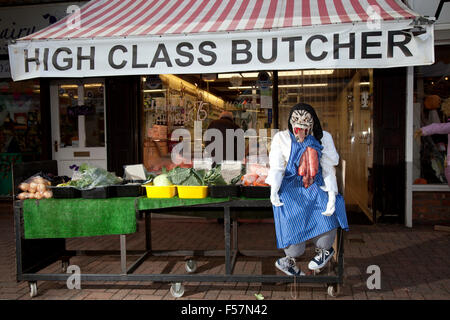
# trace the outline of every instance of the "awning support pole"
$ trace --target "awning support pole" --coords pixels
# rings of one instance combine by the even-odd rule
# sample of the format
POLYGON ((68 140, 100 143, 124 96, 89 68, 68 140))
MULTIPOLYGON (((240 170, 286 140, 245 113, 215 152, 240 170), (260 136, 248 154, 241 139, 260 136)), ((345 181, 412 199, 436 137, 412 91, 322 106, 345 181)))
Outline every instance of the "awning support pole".
POLYGON ((412 228, 412 208, 413 194, 412 190, 413 180, 412 173, 413 175, 413 134, 414 136, 413 127, 413 117, 414 109, 413 111, 414 77, 414 67, 407 67, 406 88, 406 130, 405 153, 406 169, 405 208, 405 226, 412 228))

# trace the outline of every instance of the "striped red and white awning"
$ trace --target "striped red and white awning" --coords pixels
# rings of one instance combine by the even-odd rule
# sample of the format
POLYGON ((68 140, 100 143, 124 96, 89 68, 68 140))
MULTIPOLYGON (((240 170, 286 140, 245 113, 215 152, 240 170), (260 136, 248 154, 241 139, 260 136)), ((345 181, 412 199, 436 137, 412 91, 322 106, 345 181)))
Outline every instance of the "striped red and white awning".
POLYGON ((377 19, 386 21, 412 19, 419 16, 398 0, 240 0, 122 0, 92 0, 81 8, 79 12, 73 14, 42 30, 19 40, 79 39, 159 36, 164 35, 233 32, 256 30, 271 30, 319 25, 359 23, 377 19))
POLYGON ((399 0, 113 0, 92 0, 68 16, 48 27, 11 43, 8 47, 12 79, 19 80, 41 77, 90 77, 128 75, 207 73, 234 72, 264 70, 281 70, 347 68, 381 68, 432 64, 434 60, 434 40, 432 23, 411 10, 399 0))

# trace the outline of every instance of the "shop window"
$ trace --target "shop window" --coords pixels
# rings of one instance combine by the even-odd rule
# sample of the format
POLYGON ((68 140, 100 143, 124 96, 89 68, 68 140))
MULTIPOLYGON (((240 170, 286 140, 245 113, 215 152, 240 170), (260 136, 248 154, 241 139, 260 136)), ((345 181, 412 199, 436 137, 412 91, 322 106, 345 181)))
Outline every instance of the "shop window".
POLYGON ((40 129, 39 125, 40 121, 40 86, 38 80, 34 80, 15 82, 7 80, 0 82, 0 144, 1 152, 32 153, 41 153, 40 129))
POLYGON ((59 112, 59 121, 61 141, 60 147, 67 147, 71 146, 78 147, 79 138, 78 135, 78 117, 75 111, 78 106, 78 85, 74 84, 64 85, 66 84, 58 86, 59 112))
POLYGON ((85 120, 86 147, 105 147, 105 120, 104 116, 105 112, 104 103, 104 87, 103 83, 89 83, 84 85, 84 104, 88 112, 86 113, 85 120))
MULTIPOLYGON (((428 66, 414 67, 414 95, 413 118, 413 129, 415 133, 420 128, 431 125, 449 122, 450 116, 450 46, 435 46, 435 64, 428 66)), ((436 133, 424 135, 420 137, 416 134, 416 138, 413 143, 413 180, 414 184, 447 184, 447 180, 445 174, 446 161, 448 146, 448 135, 436 133)))
MULTIPOLYGON (((172 141, 171 137, 174 130, 181 128, 189 130, 191 138, 192 150, 195 151, 195 120, 201 127, 202 135, 213 120, 218 119, 223 111, 232 113, 234 123, 245 131, 250 130, 268 129, 273 127, 272 114, 272 79, 273 75, 269 72, 244 72, 240 73, 175 75, 152 75, 141 77, 143 116, 144 166, 149 170, 160 170, 162 166, 169 168, 173 165, 170 161, 170 152, 174 145, 178 144, 180 140, 172 141)), ((202 151, 206 147, 203 139, 200 143, 202 151)))
POLYGON ((59 102, 58 106, 59 120, 60 148, 71 147, 80 147, 79 138, 80 133, 79 129, 84 127, 83 136, 85 136, 85 144, 81 147, 105 147, 104 91, 104 87, 103 83, 97 83, 82 83, 62 84, 58 85, 58 98, 59 102), (78 117, 83 115, 83 120, 78 117))
POLYGON ((41 152, 41 134, 40 121, 41 117, 40 110, 40 89, 39 80, 34 80, 15 82, 8 79, 0 79, 0 195, 8 195, 12 193, 11 180, 11 166, 15 163, 36 160, 40 157, 41 152))
POLYGON ((356 210, 364 212, 368 217, 372 218, 372 193, 373 131, 373 74, 372 69, 331 69, 327 70, 310 70, 282 71, 278 72, 279 83, 278 88, 280 129, 285 130, 288 126, 288 118, 290 110, 295 104, 304 103, 313 106, 321 122, 323 130, 328 132, 332 135, 334 143, 341 160, 345 160, 346 166, 346 205, 349 210, 356 210))

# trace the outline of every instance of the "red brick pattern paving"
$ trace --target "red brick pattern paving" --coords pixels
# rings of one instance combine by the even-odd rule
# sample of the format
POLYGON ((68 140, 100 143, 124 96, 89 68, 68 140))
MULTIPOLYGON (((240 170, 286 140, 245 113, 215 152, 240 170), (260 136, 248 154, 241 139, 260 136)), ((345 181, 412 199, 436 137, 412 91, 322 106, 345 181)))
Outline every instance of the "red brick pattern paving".
MULTIPOLYGON (((64 282, 39 282, 37 300, 169 300, 173 299, 218 300, 255 300, 255 293, 261 293, 266 300, 323 300, 327 299, 358 300, 390 300, 405 299, 409 300, 450 299, 450 233, 436 231, 430 226, 422 226, 409 229, 400 225, 385 225, 380 224, 372 226, 353 225, 345 237, 345 263, 344 284, 337 298, 328 297, 324 284, 278 284, 211 282, 184 282, 185 294, 180 298, 174 298, 170 292, 170 284, 161 282, 126 282, 122 281, 81 283, 81 290, 69 290, 64 282), (381 272, 381 289, 368 289, 366 282, 370 275, 366 272, 369 265, 379 265, 381 272)), ((223 226, 212 219, 153 219, 152 224, 152 239, 153 249, 188 250, 222 250, 224 245, 223 236, 223 226)), ((2 205, 0 209, 0 299, 30 299, 28 283, 15 281, 15 250, 12 212, 9 206, 2 205)), ((273 224, 244 222, 239 227, 239 248, 247 250, 276 250, 273 224)), ((82 272, 97 273, 120 273, 120 260, 118 256, 76 256, 70 262, 80 267, 82 272)), ((151 257, 138 268, 135 273, 185 273, 183 257, 151 257)), ((240 257, 235 267, 235 274, 273 274, 278 273, 274 266, 275 258, 240 257)), ((80 238, 67 240, 67 249, 86 249, 119 250, 119 236, 80 238)), ((198 274, 224 274, 224 257, 198 257, 198 274)), ((139 232, 127 237, 127 248, 131 250, 144 249, 144 222, 140 221, 139 232)), ((308 261, 313 255, 313 249, 310 244, 306 253, 299 262, 302 270, 307 270, 308 261)), ((60 272, 60 262, 46 267, 45 272, 60 272)), ((137 257, 129 256, 128 264, 137 257)))

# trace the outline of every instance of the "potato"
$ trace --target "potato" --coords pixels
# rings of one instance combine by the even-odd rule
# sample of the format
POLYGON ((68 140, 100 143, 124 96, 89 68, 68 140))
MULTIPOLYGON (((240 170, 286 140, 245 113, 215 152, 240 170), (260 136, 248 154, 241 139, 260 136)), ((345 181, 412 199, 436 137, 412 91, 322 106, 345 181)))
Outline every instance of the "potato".
POLYGON ((53 195, 52 191, 45 191, 43 194, 44 198, 45 198, 47 199, 52 198, 53 195))
POLYGON ((34 198, 39 200, 43 198, 44 196, 42 193, 38 192, 34 194, 34 198))
POLYGON ((28 199, 28 193, 24 192, 23 192, 19 194, 18 194, 17 198, 20 200, 23 200, 28 199))
POLYGON ((44 193, 47 189, 45 184, 41 183, 39 185, 38 183, 36 190, 38 191, 36 192, 44 193))
POLYGON ((35 193, 28 193, 28 199, 35 199, 35 193))
POLYGON ((31 182, 29 186, 29 191, 34 193, 35 192, 36 192, 37 187, 37 183, 33 182, 31 182))
POLYGON ((33 182, 37 184, 40 184, 45 182, 45 178, 44 180, 43 178, 38 176, 39 177, 35 177, 31 179, 33 180, 30 182, 33 182))
POLYGON ((19 189, 26 192, 29 190, 29 184, 24 182, 19 185, 19 189))

